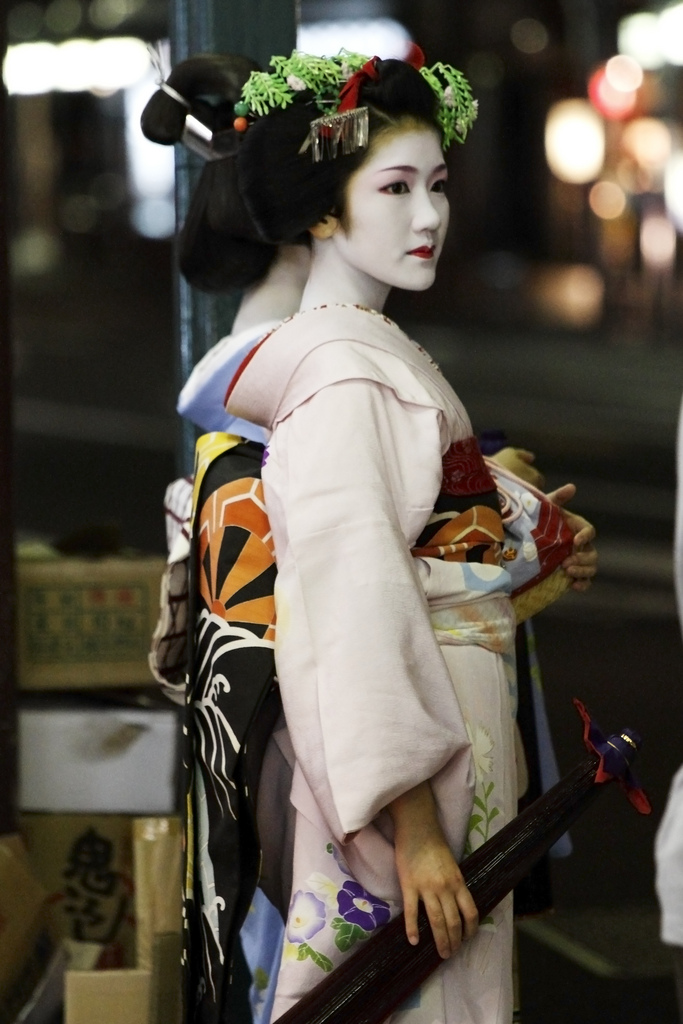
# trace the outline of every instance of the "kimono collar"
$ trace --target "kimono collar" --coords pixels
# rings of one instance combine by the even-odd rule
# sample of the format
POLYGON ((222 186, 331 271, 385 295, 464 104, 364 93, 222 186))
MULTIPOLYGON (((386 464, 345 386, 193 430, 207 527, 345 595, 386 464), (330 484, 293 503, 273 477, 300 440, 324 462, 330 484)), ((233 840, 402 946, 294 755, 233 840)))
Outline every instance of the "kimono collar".
MULTIPOLYGON (((434 388, 434 377, 441 382, 436 386, 446 394, 450 390, 428 355, 420 349, 387 316, 358 306, 332 305, 318 307, 295 314, 263 338, 244 361, 234 378, 226 396, 226 409, 229 414, 249 420, 270 430, 299 404, 325 386, 346 379, 371 379, 386 384, 376 355, 380 352, 395 357, 399 373, 408 389, 416 371, 420 377, 429 376, 434 388), (306 360, 309 355, 321 347, 337 342, 353 343, 354 353, 349 353, 349 345, 335 346, 322 366, 320 360, 306 360), (363 358, 358 355, 359 345, 367 352, 363 358)), ((404 396, 409 400, 420 400, 411 394, 404 396)))

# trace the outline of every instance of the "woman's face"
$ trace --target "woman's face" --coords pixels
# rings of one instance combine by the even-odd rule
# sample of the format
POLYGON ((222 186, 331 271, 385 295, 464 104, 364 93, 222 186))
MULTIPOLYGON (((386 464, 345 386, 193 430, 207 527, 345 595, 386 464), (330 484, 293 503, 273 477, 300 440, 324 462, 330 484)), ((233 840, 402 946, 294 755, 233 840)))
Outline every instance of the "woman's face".
POLYGON ((426 289, 433 283, 449 220, 449 204, 445 192, 447 172, 437 133, 429 128, 413 128, 392 134, 380 142, 350 179, 346 191, 346 213, 331 240, 337 247, 338 255, 350 268, 387 286, 419 291, 426 289))

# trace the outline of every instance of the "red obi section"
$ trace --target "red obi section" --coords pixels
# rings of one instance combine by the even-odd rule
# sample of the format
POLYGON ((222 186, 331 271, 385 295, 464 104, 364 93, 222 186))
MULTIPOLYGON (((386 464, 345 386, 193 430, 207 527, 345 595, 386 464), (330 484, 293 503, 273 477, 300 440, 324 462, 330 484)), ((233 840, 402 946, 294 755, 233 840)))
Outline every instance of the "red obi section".
POLYGON ((464 440, 453 443, 443 456, 443 474, 442 493, 457 496, 471 496, 489 493, 496 490, 496 484, 484 461, 476 438, 472 436, 464 440))

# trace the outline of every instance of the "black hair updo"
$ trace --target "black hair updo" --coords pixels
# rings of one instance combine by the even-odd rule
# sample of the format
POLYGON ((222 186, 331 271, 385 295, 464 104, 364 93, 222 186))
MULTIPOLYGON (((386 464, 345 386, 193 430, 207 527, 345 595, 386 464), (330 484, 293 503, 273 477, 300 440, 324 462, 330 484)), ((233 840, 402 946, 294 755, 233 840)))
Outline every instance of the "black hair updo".
MULTIPOLYGON (((343 213, 345 184, 367 156, 368 149, 313 163, 310 148, 300 154, 301 147, 308 134, 311 121, 321 116, 310 93, 301 92, 285 110, 275 110, 251 124, 238 154, 238 181, 243 200, 263 238, 275 243, 295 240, 330 212, 343 213)), ((439 132, 436 120, 436 98, 431 88, 416 68, 402 60, 390 59, 376 61, 377 80, 366 80, 361 88, 358 103, 368 106, 370 144, 383 132, 399 125, 404 120, 416 121, 439 132)))
MULTIPOLYGON (((237 167, 234 157, 206 162, 193 195, 179 237, 179 264, 181 272, 192 285, 209 292, 248 287, 266 274, 276 254, 275 247, 265 242, 252 220, 242 200, 237 181, 237 167)), ((191 113, 215 133, 233 134, 234 104, 239 100, 242 88, 252 71, 260 69, 257 63, 241 56, 202 54, 177 64, 166 83, 185 100, 187 106, 160 88, 148 101, 141 118, 141 126, 146 138, 162 144, 171 145, 181 140, 187 114, 191 113)))
MULTIPOLYGON (((207 162, 196 188, 179 239, 179 268, 190 283, 209 292, 246 287, 263 278, 275 256, 277 244, 307 241, 307 231, 329 213, 343 214, 345 185, 367 156, 368 149, 313 163, 310 147, 301 153, 312 121, 321 116, 311 92, 301 91, 286 109, 275 109, 254 121, 243 135, 233 130, 234 108, 243 86, 256 64, 242 57, 226 55, 200 55, 177 64, 166 83, 184 98, 191 113, 215 132, 233 133, 235 156, 207 162)), ((370 143, 405 120, 439 131, 436 116, 437 98, 418 70, 403 60, 376 60, 377 78, 364 81, 359 93, 358 105, 368 106, 370 143)), ((161 89, 148 102, 141 121, 144 134, 154 141, 169 145, 181 139, 188 108, 161 89)))

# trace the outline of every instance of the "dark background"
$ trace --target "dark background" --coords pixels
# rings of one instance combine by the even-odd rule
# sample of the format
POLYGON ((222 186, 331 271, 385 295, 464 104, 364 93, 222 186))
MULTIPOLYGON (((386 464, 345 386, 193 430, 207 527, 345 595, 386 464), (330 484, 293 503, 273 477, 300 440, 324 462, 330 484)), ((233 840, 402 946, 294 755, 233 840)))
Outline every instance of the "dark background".
MULTIPOLYGON (((393 295, 387 311, 433 353, 465 402, 476 429, 503 428, 514 443, 533 449, 551 487, 572 479, 580 487, 575 505, 599 527, 601 575, 587 596, 571 595, 538 618, 536 628, 551 725, 562 771, 581 758, 581 728, 570 698, 579 695, 608 732, 631 724, 646 738, 640 771, 655 807, 651 819, 639 819, 617 790, 607 792, 572 832, 574 854, 553 864, 557 914, 524 924, 520 941, 524 1022, 609 1022, 671 1024, 677 1019, 667 951, 658 941, 652 847, 671 776, 683 759, 681 741, 682 659, 672 586, 671 546, 675 492, 675 430, 683 382, 681 258, 660 275, 644 267, 637 241, 639 220, 649 201, 659 202, 656 188, 632 196, 619 225, 623 235, 620 261, 611 259, 605 227, 588 205, 589 186, 558 182, 546 166, 543 143, 546 112, 557 99, 586 95, 587 75, 615 52, 618 20, 646 7, 622 0, 475 0, 469 3, 421 0, 361 4, 304 0, 301 12, 304 21, 374 14, 397 18, 421 44, 430 62, 443 59, 467 70, 480 101, 480 117, 466 145, 451 154, 452 228, 434 289, 422 295, 393 295), (577 322, 562 304, 542 301, 542 281, 575 264, 597 271, 605 298, 587 322, 577 322), (536 54, 522 53, 511 41, 511 27, 522 18, 539 20, 547 31, 547 45, 536 54)), ((12 245, 11 326, 14 433, 14 520, 17 539, 54 540, 87 525, 103 526, 126 547, 161 553, 165 546, 161 506, 165 487, 178 473, 179 428, 173 405, 180 382, 175 331, 172 240, 143 238, 130 227, 131 195, 98 207, 87 228, 65 215, 69 197, 91 195, 95 178, 112 171, 126 183, 122 96, 99 98, 89 93, 8 97, 8 228, 12 245), (52 259, 26 260, 26 232, 37 227, 52 241, 52 259)), ((161 0, 133 5, 115 32, 153 40, 167 36, 169 11, 161 0)), ((682 90, 679 69, 655 73, 657 98, 645 112, 680 127, 682 90)), ((27 40, 16 33, 32 10, 37 28, 31 39, 58 40, 44 2, 8 6, 9 44, 27 40)), ((84 15, 79 34, 99 35, 84 15)))

